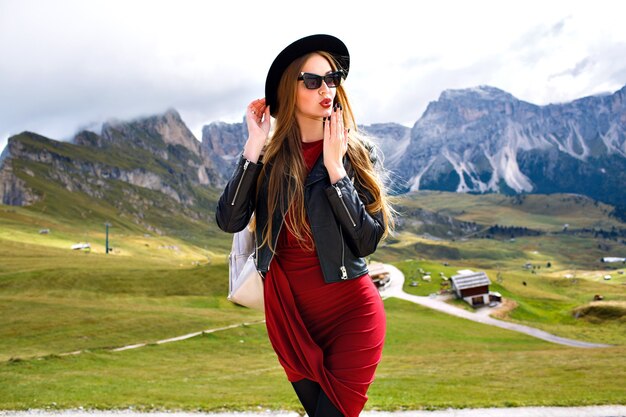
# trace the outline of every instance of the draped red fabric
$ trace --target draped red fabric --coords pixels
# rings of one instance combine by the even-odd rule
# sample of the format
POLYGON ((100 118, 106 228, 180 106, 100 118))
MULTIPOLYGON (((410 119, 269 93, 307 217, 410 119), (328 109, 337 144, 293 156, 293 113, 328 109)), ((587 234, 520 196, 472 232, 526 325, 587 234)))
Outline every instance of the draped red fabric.
MULTIPOLYGON (((278 241, 277 250, 265 279, 265 304, 266 322, 269 338, 289 381, 295 382, 305 378, 318 382, 333 404, 347 417, 357 417, 362 410, 367 399, 366 392, 373 380, 375 370, 381 359, 386 325, 384 306, 379 294, 368 273, 355 279, 329 284, 325 283, 316 251, 308 251, 302 248, 295 237, 283 225, 278 241)), ((305 160, 309 171, 322 152, 323 140, 302 144, 305 160)), ((286 221, 292 221, 288 213, 286 221)))

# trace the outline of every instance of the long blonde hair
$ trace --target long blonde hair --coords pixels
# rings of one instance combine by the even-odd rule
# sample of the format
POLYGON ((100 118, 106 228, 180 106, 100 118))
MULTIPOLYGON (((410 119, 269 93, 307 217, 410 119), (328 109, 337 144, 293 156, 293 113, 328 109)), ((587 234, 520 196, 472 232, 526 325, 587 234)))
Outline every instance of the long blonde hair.
MULTIPOLYGON (((319 50, 294 60, 284 72, 278 87, 278 101, 280 105, 276 114, 275 129, 267 144, 263 158, 264 164, 258 179, 257 195, 265 178, 269 172, 268 191, 268 221, 262 233, 263 239, 260 245, 267 244, 272 252, 276 252, 271 237, 273 214, 277 210, 283 211, 288 208, 280 207, 280 202, 285 201, 290 202, 289 210, 293 222, 284 222, 288 229, 301 243, 304 248, 313 249, 308 243, 312 236, 306 213, 304 202, 304 185, 307 174, 307 170, 301 150, 301 134, 296 118, 297 79, 304 64, 311 55, 318 54, 325 58, 335 72, 337 65, 331 54, 319 50)), ((336 99, 342 104, 343 110, 344 126, 350 129, 347 156, 354 170, 355 180, 369 195, 365 209, 371 214, 383 212, 385 232, 384 238, 393 227, 393 210, 386 194, 384 186, 375 169, 370 156, 371 145, 359 133, 349 101, 342 84, 336 88, 336 99)), ((286 212, 281 212, 282 217, 286 217, 286 212)))

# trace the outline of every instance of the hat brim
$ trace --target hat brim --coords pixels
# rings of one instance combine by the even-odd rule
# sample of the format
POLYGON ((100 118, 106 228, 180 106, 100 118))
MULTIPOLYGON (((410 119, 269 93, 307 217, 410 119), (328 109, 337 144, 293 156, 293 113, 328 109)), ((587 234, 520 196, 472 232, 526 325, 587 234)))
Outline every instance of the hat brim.
POLYGON ((294 60, 312 52, 323 51, 330 53, 335 59, 340 67, 344 72, 346 78, 349 71, 350 59, 348 50, 345 44, 339 39, 330 35, 320 34, 316 34, 299 39, 288 46, 280 52, 271 65, 267 75, 265 86, 265 95, 266 103, 270 108, 270 114, 275 117, 278 111, 278 86, 283 74, 286 69, 294 60))

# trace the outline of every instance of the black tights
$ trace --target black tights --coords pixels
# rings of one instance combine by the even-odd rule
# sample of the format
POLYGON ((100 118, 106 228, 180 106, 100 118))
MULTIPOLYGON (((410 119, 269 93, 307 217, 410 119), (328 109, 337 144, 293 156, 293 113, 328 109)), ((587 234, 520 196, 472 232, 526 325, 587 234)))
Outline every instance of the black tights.
POLYGON ((343 415, 329 399, 318 383, 308 379, 303 379, 296 382, 292 382, 295 391, 306 412, 308 417, 343 417, 343 415))

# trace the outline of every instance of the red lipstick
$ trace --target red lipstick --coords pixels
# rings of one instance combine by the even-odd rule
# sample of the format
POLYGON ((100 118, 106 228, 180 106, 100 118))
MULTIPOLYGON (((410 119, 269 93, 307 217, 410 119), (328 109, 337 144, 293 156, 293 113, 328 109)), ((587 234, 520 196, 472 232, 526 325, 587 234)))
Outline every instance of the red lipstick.
POLYGON ((319 103, 322 107, 326 108, 330 108, 332 104, 332 100, 329 98, 325 98, 319 103))

